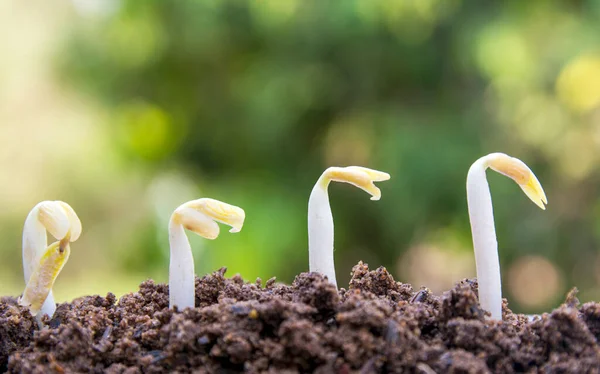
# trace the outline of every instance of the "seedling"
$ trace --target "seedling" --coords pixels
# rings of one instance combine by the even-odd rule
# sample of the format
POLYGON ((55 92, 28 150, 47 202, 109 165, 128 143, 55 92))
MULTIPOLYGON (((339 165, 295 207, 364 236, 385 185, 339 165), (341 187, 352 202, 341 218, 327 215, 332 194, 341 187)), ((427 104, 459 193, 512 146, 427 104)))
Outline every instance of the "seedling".
POLYGON ((379 200, 381 196, 380 190, 375 186, 373 182, 389 180, 391 175, 379 171, 357 166, 331 167, 325 170, 315 185, 310 195, 308 209, 309 262, 309 272, 316 272, 326 275, 329 281, 337 287, 334 263, 334 224, 328 196, 328 185, 332 181, 349 183, 365 191, 371 195, 371 200, 379 200))
POLYGON ((495 230, 491 196, 485 172, 488 167, 497 172, 511 178, 520 186, 523 191, 536 205, 545 210, 547 199, 540 183, 528 166, 520 160, 501 153, 492 153, 479 159, 470 167, 467 178, 467 201, 475 254, 480 306, 485 310, 491 313, 491 319, 502 320, 502 301, 500 268, 498 254, 498 248, 495 230))
POLYGON ((245 212, 241 208, 208 198, 203 198, 196 200, 190 201, 178 207, 171 216, 169 224, 170 257, 169 280, 169 295, 170 309, 176 306, 180 309, 195 307, 195 283, 194 262, 190 244, 184 230, 187 229, 207 239, 216 239, 219 233, 218 222, 231 226, 229 232, 234 233, 241 231, 245 217, 245 212))
POLYGON ((36 205, 29 214, 25 222, 23 236, 23 264, 26 287, 19 301, 20 304, 29 308, 30 312, 38 321, 41 326, 41 320, 44 315, 53 316, 56 308, 52 291, 53 284, 69 257, 70 249, 69 243, 78 240, 82 230, 81 222, 74 211, 67 203, 60 201, 45 201, 36 205), (46 231, 59 240, 47 246, 47 235, 46 231))

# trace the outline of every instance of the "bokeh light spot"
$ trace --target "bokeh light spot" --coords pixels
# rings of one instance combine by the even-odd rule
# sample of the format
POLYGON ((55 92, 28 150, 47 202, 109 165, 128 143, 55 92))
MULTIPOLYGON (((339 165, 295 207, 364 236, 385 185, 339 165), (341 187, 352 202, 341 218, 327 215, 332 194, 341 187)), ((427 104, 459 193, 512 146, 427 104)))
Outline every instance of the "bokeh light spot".
POLYGON ((519 101, 512 112, 513 116, 511 123, 513 128, 526 143, 536 146, 551 148, 556 148, 560 143, 569 124, 569 119, 562 106, 557 102, 553 96, 532 92, 519 101))
POLYGON ((436 230, 428 234, 426 239, 410 247, 398 260, 396 265, 401 278, 411 283, 414 287, 425 286, 429 288, 436 294, 450 289, 454 284, 462 279, 475 277, 475 265, 473 251, 467 248, 461 236, 450 227, 436 230))
POLYGON ((600 55, 596 54, 588 54, 577 57, 566 66, 561 72, 557 80, 556 87, 557 95, 564 104, 574 111, 580 113, 584 113, 593 109, 600 104, 600 55))
POLYGON ((489 26, 483 30, 476 43, 476 60, 480 70, 491 79, 507 77, 526 79, 531 76, 532 66, 532 59, 526 42, 518 30, 508 24, 500 24, 489 26))
POLYGON ((596 144, 594 140, 585 129, 580 128, 576 128, 571 130, 565 135, 561 141, 562 151, 559 155, 556 165, 563 171, 564 176, 576 181, 581 180, 587 177, 595 170, 598 157, 596 144))
POLYGON ((545 258, 540 256, 525 256, 518 259, 513 263, 508 272, 508 285, 510 292, 517 302, 528 308, 541 308, 549 305, 562 289, 562 277, 555 265, 545 258))
POLYGON ((137 68, 143 65, 154 57, 158 55, 165 43, 163 31, 159 22, 155 21, 154 17, 146 17, 126 15, 121 18, 116 19, 107 29, 106 42, 112 47, 106 49, 112 61, 121 66, 130 69, 137 68))
POLYGON ((121 138, 122 142, 127 149, 136 155, 144 159, 151 160, 156 160, 164 158, 172 152, 176 147, 180 133, 174 126, 172 120, 166 112, 156 106, 151 105, 144 103, 137 102, 126 106, 121 109, 119 117, 119 127, 121 131, 121 138))
POLYGON ((259 1, 250 1, 251 10, 254 17, 262 24, 268 26, 277 26, 283 24, 291 19, 296 13, 299 4, 298 0, 259 0, 259 1))
POLYGON ((327 165, 369 165, 374 141, 368 122, 365 118, 356 116, 344 118, 333 124, 327 134, 325 142, 325 159, 327 165))

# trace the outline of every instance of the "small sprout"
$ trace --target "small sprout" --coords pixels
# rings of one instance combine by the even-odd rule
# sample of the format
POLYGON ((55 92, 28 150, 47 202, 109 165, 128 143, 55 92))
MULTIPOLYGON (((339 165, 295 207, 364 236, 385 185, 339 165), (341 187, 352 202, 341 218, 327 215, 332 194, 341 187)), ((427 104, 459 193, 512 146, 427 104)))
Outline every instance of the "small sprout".
POLYGON ((316 272, 326 275, 331 283, 337 286, 334 263, 334 231, 333 218, 329 202, 328 193, 329 182, 333 181, 349 183, 365 191, 371 195, 371 200, 379 200, 381 196, 380 190, 375 186, 373 182, 389 180, 391 175, 379 171, 357 166, 347 167, 330 167, 323 173, 315 185, 309 198, 308 215, 309 259, 309 272, 316 272))
POLYGON ((219 233, 219 228, 216 221, 233 227, 228 232, 235 233, 241 231, 245 217, 245 212, 241 208, 208 198, 204 198, 190 201, 178 207, 171 216, 169 224, 170 257, 169 280, 169 293, 170 309, 176 306, 180 309, 195 307, 195 299, 194 262, 190 244, 183 229, 187 229, 207 239, 216 239, 219 233))
POLYGON ((25 222, 23 236, 23 264, 26 287, 19 303, 24 306, 29 307, 31 314, 36 317, 39 323, 44 315, 52 317, 56 309, 52 291, 53 284, 69 257, 70 253, 70 243, 78 239, 82 230, 81 222, 74 211, 67 203, 60 201, 44 201, 35 206, 29 214, 25 222), (47 246, 47 237, 46 230, 59 240, 47 246))
POLYGON ((485 310, 491 313, 491 318, 495 320, 502 320, 502 302, 500 268, 498 254, 498 248, 494 224, 493 209, 489 187, 485 172, 487 167, 514 180, 531 200, 542 209, 546 209, 547 199, 540 183, 529 167, 519 160, 502 153, 492 153, 479 159, 470 167, 467 178, 467 200, 475 254, 480 306, 485 310))

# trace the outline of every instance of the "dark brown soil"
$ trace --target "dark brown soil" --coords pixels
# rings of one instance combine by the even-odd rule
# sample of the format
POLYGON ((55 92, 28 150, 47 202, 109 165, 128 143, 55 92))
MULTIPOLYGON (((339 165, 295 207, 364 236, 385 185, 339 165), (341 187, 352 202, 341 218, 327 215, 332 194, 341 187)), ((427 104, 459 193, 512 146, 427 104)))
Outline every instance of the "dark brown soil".
POLYGON ((301 273, 291 286, 276 284, 273 278, 262 287, 261 282, 245 283, 238 275, 226 280, 224 269, 196 280, 196 309, 177 312, 168 309, 168 286, 148 281, 141 284, 139 292, 116 299, 114 295, 85 297, 60 305, 54 318, 40 331, 31 317, 10 298, 0 300, 0 369, 15 373, 87 372, 104 373, 149 373, 182 372, 207 373, 424 373, 550 372, 563 373, 600 373, 600 304, 590 303, 580 306, 573 292, 561 307, 528 323, 526 317, 514 314, 505 306, 503 323, 486 322, 477 302, 476 282, 464 280, 442 296, 434 296, 427 289, 413 290, 410 285, 395 282, 385 268, 369 271, 367 265, 360 263, 353 268, 353 276, 348 289, 338 291, 319 274, 301 273))

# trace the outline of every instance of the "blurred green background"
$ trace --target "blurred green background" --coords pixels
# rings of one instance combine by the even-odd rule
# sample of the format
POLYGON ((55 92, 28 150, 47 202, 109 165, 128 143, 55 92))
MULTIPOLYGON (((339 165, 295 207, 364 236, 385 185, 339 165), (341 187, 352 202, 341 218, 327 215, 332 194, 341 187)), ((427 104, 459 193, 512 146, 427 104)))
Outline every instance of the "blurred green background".
POLYGON ((494 204, 505 295, 516 312, 540 312, 557 305, 571 286, 578 286, 583 301, 600 299, 600 44, 600 1, 352 0, 340 1, 270 0, 193 1, 79 0, 57 2, 4 0, 0 4, 0 168, 0 294, 18 295, 24 287, 21 268, 21 227, 28 212, 39 200, 60 199, 70 202, 84 223, 84 235, 72 247, 71 259, 53 288, 59 301, 91 293, 130 293, 148 276, 165 283, 168 275, 167 223, 172 210, 187 200, 208 196, 245 208, 247 218, 242 232, 231 236, 224 228, 218 240, 209 241, 190 235, 199 276, 227 265, 229 276, 239 272, 247 279, 276 277, 287 283, 308 267, 306 220, 308 195, 315 182, 327 166, 362 165, 391 173, 392 180, 381 183, 382 201, 372 202, 365 193, 348 185, 332 184, 330 194, 335 223, 336 263, 339 285, 346 286, 352 266, 362 259, 373 268, 384 264, 399 281, 428 286, 438 293, 475 272, 465 193, 465 176, 471 163, 486 153, 501 151, 526 161, 544 185, 550 203, 545 213, 532 204, 510 179, 488 172, 494 204))

